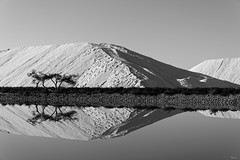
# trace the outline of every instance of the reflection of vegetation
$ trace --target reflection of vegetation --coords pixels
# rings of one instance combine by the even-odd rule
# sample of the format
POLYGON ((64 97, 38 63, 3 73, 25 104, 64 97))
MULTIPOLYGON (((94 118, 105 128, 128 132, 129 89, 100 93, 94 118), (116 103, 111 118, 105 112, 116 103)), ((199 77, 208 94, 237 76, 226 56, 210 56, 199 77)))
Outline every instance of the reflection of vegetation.
POLYGON ((210 110, 210 115, 214 114, 215 116, 217 112, 221 112, 234 111, 238 111, 236 110, 231 110, 226 108, 222 108, 220 109, 210 109, 209 112, 210 110))
POLYGON ((183 110, 181 111, 188 112, 194 112, 198 110, 191 108, 187 107, 180 110, 183 110))
POLYGON ((55 122, 63 120, 63 121, 70 120, 70 121, 77 120, 76 116, 75 118, 74 116, 77 112, 73 110, 66 112, 64 112, 60 109, 64 106, 53 106, 51 107, 54 107, 54 112, 53 110, 52 114, 47 114, 45 111, 46 108, 51 106, 40 106, 36 105, 35 106, 35 111, 33 111, 33 117, 28 119, 27 121, 33 125, 39 124, 43 122, 44 121, 55 121, 55 122), (41 107, 41 110, 38 108, 41 107))
MULTIPOLYGON (((161 109, 164 111, 170 112, 173 111, 178 110, 184 112, 195 112, 199 110, 200 110, 202 109, 197 109, 189 108, 189 107, 178 109, 180 108, 174 107, 165 107, 161 109)), ((207 110, 206 108, 205 110, 207 110)))

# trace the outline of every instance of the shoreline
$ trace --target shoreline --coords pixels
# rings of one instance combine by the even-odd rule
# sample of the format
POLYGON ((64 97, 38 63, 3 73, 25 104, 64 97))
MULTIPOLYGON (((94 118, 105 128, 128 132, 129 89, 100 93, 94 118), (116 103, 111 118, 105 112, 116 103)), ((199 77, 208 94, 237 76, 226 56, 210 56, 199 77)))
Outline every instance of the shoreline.
POLYGON ((87 94, 79 93, 34 93, 26 95, 19 93, 0 93, 0 102, 3 106, 8 104, 11 105, 17 104, 20 105, 38 105, 67 106, 73 106, 82 107, 91 106, 95 107, 118 108, 125 108, 123 107, 132 108, 142 108, 146 109, 157 108, 165 109, 169 108, 195 110, 203 110, 207 109, 214 110, 240 110, 240 95, 228 95, 230 96, 212 95, 209 94, 205 95, 185 95, 181 94, 169 95, 162 94, 156 95, 144 95, 124 94, 114 93, 110 94, 104 93, 87 94))

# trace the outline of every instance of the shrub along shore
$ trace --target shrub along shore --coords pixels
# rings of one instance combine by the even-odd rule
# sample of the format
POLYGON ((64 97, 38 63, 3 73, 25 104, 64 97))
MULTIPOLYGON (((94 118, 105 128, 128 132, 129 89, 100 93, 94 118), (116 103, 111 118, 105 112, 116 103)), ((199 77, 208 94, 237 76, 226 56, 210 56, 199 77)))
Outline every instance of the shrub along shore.
POLYGON ((120 108, 124 107, 133 108, 146 108, 150 109, 154 108, 169 109, 194 110, 214 110, 218 111, 235 110, 240 110, 240 90, 231 88, 196 88, 192 89, 180 88, 173 89, 167 88, 59 88, 58 90, 51 88, 43 89, 45 88, 21 87, 0 87, 0 103, 4 105, 8 104, 12 105, 16 104, 21 105, 33 105, 70 106, 85 107, 90 106, 97 107, 104 106, 102 107, 112 108, 116 107, 120 108))
POLYGON ((46 94, 54 92, 55 93, 67 93, 65 94, 74 93, 83 93, 89 95, 89 94, 102 93, 110 94, 114 93, 123 94, 146 95, 157 95, 161 94, 170 95, 180 94, 187 95, 209 95, 207 94, 214 95, 219 95, 223 96, 236 95, 240 94, 240 88, 166 88, 154 87, 138 88, 134 87, 126 88, 122 87, 104 88, 96 87, 92 88, 88 87, 81 88, 71 87, 66 88, 62 87, 58 88, 50 87, 45 88, 41 87, 0 87, 0 93, 19 93, 29 95, 27 94, 38 93, 46 93, 46 94))

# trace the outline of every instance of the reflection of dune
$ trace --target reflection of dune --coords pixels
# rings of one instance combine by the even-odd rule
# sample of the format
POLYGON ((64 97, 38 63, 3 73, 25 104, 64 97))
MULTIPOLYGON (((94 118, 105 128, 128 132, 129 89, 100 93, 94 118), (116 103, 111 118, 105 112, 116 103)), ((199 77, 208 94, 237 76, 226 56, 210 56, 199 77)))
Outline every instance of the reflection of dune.
POLYGON ((111 138, 125 135, 130 133, 134 131, 144 127, 148 125, 150 125, 154 123, 162 120, 175 115, 178 114, 182 113, 184 111, 177 110, 169 111, 165 111, 160 109, 148 110, 144 109, 146 110, 138 110, 135 112, 136 114, 131 116, 127 121, 121 124, 115 126, 111 128, 104 133, 102 135, 100 138, 111 138))
POLYGON ((9 105, 4 106, 0 106, 0 111, 1 115, 0 120, 0 131, 2 131, 19 135, 40 136, 47 137, 55 137, 71 139, 82 140, 87 140, 99 138, 111 138, 119 136, 122 136, 163 119, 167 118, 176 114, 181 113, 181 111, 164 111, 159 109, 151 110, 139 110, 127 109, 129 110, 127 113, 126 109, 122 109, 118 108, 109 109, 101 107, 100 108, 86 107, 81 108, 67 107, 62 107, 61 115, 67 113, 74 111, 74 116, 70 119, 68 118, 52 119, 57 116, 54 114, 52 118, 50 117, 54 111, 54 106, 47 106, 44 111, 45 115, 40 115, 43 107, 38 106, 38 110, 33 106, 21 106, 15 105, 13 106, 9 105), (36 123, 32 124, 30 120, 36 120, 36 123))
POLYGON ((204 115, 204 116, 218 118, 225 118, 236 119, 240 119, 240 111, 232 111, 220 112, 220 111, 215 113, 211 113, 211 111, 207 110, 205 111, 197 111, 200 113, 204 115))
POLYGON ((129 117, 133 110, 134 109, 125 109, 117 108, 109 109, 102 107, 97 108, 89 107, 75 108, 77 107, 62 107, 61 112, 59 112, 57 117, 55 112, 53 115, 55 109, 53 106, 49 106, 44 110, 45 115, 39 115, 39 113, 42 113, 42 107, 39 107, 38 110, 33 106, 6 105, 4 106, 0 105, 0 130, 5 132, 19 135, 38 136, 48 137, 63 138, 81 140, 85 140, 94 139, 99 136, 107 130, 112 127, 126 121, 129 117), (74 113, 71 117, 64 115, 69 113, 74 113))
MULTIPOLYGON (((81 125, 80 122, 77 126, 77 121, 68 121, 70 120, 56 122, 47 120, 41 123, 34 125, 28 122, 28 119, 34 117, 34 112, 36 112, 36 110, 34 106, 25 106, 13 105, 15 106, 10 105, 2 106, 0 104, 0 131, 2 130, 6 132, 18 135, 38 136, 49 137, 59 137, 63 138, 74 139, 87 140, 88 138, 84 133, 84 131, 78 129, 82 126, 81 125)), ((48 107, 44 110, 47 115, 51 115, 53 113, 54 109, 53 107, 48 107)), ((64 108, 62 109, 64 113, 69 111, 73 109, 70 108, 64 108)), ((41 110, 40 106, 38 110, 41 110)))

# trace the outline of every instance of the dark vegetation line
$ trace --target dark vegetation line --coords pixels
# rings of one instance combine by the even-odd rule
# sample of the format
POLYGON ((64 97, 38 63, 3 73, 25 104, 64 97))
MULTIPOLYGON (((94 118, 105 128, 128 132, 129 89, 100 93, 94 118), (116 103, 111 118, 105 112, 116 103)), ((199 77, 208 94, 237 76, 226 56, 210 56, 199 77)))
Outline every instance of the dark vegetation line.
POLYGON ((107 94, 111 94, 115 93, 122 94, 144 95, 155 96, 160 94, 171 95, 179 94, 188 95, 217 95, 224 96, 235 95, 240 94, 240 88, 187 88, 158 88, 160 87, 152 88, 125 88, 121 87, 111 88, 102 88, 98 87, 92 88, 88 87, 82 88, 76 88, 71 87, 67 88, 60 87, 56 89, 55 87, 44 87, 46 88, 38 87, 0 87, 0 93, 20 93, 26 95, 28 95, 36 93, 48 94, 49 93, 57 93, 70 94, 74 93, 91 95, 92 94, 103 93, 107 94))
POLYGON ((123 108, 159 108, 172 107, 180 109, 187 108, 192 108, 205 109, 209 108, 218 109, 222 109, 226 108, 230 109, 239 110, 240 108, 240 95, 221 96, 219 95, 187 95, 179 94, 173 95, 159 94, 155 96, 143 95, 126 94, 110 93, 96 93, 92 94, 78 93, 56 93, 58 92, 38 93, 28 92, 21 93, 6 93, 0 93, 0 103, 5 104, 17 104, 21 105, 23 104, 30 105, 34 104, 39 105, 48 105, 55 106, 53 105, 66 106, 92 106, 97 107, 101 106, 111 108, 123 108))

